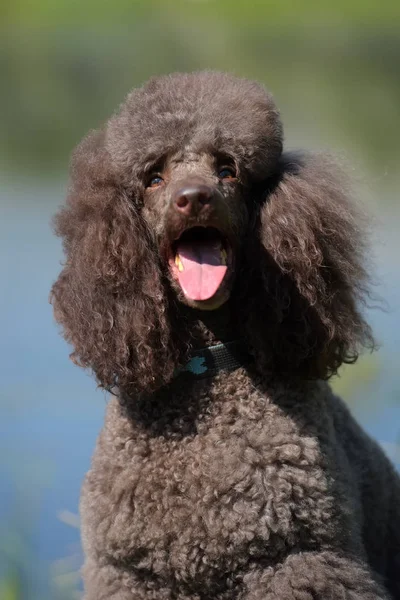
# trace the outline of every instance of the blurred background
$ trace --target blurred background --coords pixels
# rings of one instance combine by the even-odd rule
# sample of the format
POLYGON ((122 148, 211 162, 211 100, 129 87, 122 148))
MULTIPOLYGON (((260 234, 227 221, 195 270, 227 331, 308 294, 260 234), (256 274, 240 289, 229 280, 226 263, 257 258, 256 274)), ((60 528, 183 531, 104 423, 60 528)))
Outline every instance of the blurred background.
POLYGON ((0 600, 73 600, 80 597, 79 569, 82 561, 79 539, 78 503, 80 486, 103 418, 107 395, 97 390, 92 378, 69 363, 67 346, 58 334, 48 302, 48 291, 60 268, 61 248, 51 231, 50 219, 65 196, 69 155, 73 147, 88 130, 101 124, 117 107, 131 87, 139 85, 150 76, 177 70, 220 69, 263 81, 274 94, 286 127, 286 148, 333 149, 353 165, 362 202, 376 218, 374 242, 376 291, 387 301, 387 311, 370 310, 369 315, 382 349, 344 370, 334 383, 364 427, 378 440, 395 463, 400 466, 400 270, 400 201, 400 3, 381 0, 291 1, 175 0, 81 0, 0 0, 0 428, 0 600))

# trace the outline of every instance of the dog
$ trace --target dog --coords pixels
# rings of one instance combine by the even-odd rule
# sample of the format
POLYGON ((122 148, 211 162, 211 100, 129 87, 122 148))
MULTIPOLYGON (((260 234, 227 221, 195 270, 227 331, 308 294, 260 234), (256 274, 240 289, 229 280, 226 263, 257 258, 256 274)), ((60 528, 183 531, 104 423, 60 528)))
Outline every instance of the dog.
POLYGON ((102 129, 90 133, 76 149, 71 164, 71 185, 66 203, 55 219, 56 233, 62 237, 67 261, 51 292, 55 315, 73 349, 72 360, 95 373, 98 384, 112 393, 90 470, 84 482, 81 504, 85 600, 355 600, 400 599, 400 478, 378 446, 361 429, 326 381, 345 363, 353 363, 363 348, 374 348, 373 336, 362 310, 369 293, 363 228, 345 176, 329 157, 283 151, 283 127, 272 96, 257 83, 214 71, 157 77, 132 93, 102 129))

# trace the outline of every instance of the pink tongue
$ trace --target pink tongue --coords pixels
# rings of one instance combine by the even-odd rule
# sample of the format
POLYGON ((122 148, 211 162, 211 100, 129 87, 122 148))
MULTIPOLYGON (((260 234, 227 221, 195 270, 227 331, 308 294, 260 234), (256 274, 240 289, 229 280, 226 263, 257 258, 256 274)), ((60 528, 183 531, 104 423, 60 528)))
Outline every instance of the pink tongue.
POLYGON ((186 297, 192 300, 207 300, 214 296, 222 282, 227 270, 227 266, 222 263, 221 248, 220 242, 214 241, 192 243, 188 242, 179 244, 177 250, 183 266, 183 270, 178 272, 178 277, 180 285, 186 297))

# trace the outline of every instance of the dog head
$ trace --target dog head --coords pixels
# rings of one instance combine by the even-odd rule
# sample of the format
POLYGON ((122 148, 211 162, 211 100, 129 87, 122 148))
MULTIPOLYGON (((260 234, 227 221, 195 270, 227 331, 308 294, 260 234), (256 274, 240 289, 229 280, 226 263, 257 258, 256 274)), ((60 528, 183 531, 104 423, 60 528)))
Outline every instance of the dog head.
POLYGON ((167 267, 170 281, 180 301, 197 308, 208 310, 217 308, 229 298, 254 196, 249 189, 257 182, 265 180, 276 171, 282 148, 282 130, 278 112, 270 95, 260 85, 218 73, 199 73, 190 75, 179 74, 152 80, 143 88, 133 91, 107 127, 107 147, 111 160, 125 187, 130 190, 133 201, 140 205, 143 216, 160 249, 160 257, 167 267))
POLYGON ((359 309, 368 294, 368 277, 363 265, 364 235, 345 180, 332 161, 316 156, 282 153, 282 129, 278 112, 270 96, 261 85, 220 73, 206 72, 157 78, 132 93, 102 130, 90 133, 74 152, 71 168, 71 184, 66 205, 55 218, 56 231, 63 239, 67 261, 51 293, 57 319, 63 326, 65 338, 74 346, 73 358, 84 367, 91 367, 104 388, 117 383, 121 389, 150 392, 169 381, 191 347, 189 307, 213 311, 226 303, 259 367, 292 377, 310 378, 329 377, 344 362, 354 362, 362 345, 373 345, 370 331, 359 309))

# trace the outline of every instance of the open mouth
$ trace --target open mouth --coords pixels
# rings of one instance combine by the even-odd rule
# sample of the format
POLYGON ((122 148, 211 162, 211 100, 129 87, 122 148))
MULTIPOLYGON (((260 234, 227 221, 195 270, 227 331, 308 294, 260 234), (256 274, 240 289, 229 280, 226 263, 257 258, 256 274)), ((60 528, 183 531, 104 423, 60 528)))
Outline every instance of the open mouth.
POLYGON ((172 254, 169 263, 172 275, 178 282, 186 298, 191 301, 206 301, 212 299, 220 290, 228 272, 231 259, 231 252, 229 244, 220 231, 212 227, 194 227, 185 231, 172 245, 172 254))

